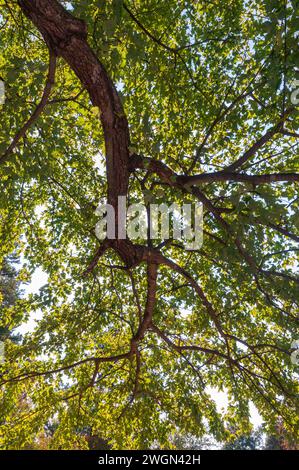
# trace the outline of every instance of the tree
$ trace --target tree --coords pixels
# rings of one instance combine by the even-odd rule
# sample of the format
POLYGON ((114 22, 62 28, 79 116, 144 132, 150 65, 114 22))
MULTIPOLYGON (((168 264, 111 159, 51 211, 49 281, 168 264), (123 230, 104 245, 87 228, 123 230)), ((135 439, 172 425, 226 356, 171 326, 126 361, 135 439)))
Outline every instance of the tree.
MULTIPOLYGON (((11 255, 6 258, 3 261, 0 268, 0 311, 1 315, 0 334, 0 340, 4 341, 7 337, 14 341, 20 341, 20 334, 15 335, 10 329, 9 326, 5 321, 6 317, 5 312, 6 309, 13 306, 20 297, 22 292, 20 287, 21 281, 18 277, 18 272, 15 266, 19 261, 18 257, 15 255, 11 255), (2 319, 4 321, 2 324, 2 319)), ((16 323, 14 319, 15 325, 16 323)))
POLYGON ((295 365, 290 361, 291 343, 296 337, 298 302, 298 167, 298 119, 296 79, 298 55, 296 30, 298 1, 269 0, 212 2, 195 1, 102 1, 6 0, 1 12, 1 50, 0 74, 5 82, 6 100, 1 109, 0 171, 1 249, 6 254, 17 240, 22 239, 24 255, 31 268, 40 267, 50 276, 46 286, 18 307, 26 314, 40 308, 43 315, 34 331, 26 336, 21 345, 11 345, 6 354, 11 365, 2 378, 4 424, 0 434, 2 448, 20 448, 55 415, 59 422, 53 438, 60 448, 87 447, 86 439, 78 442, 74 429, 89 427, 115 448, 146 448, 158 441, 161 447, 170 446, 170 436, 177 432, 200 438, 206 431, 218 440, 227 438, 231 426, 245 433, 249 431, 249 401, 253 402, 266 422, 272 424, 280 415, 289 434, 297 436, 295 365), (107 238, 100 243, 94 232, 98 220, 95 209, 104 197, 113 208, 118 229, 119 196, 126 196, 129 203, 203 203, 204 213, 204 244, 197 250, 190 251, 178 240, 107 238), (227 391, 230 407, 225 415, 218 413, 209 387, 227 391), (33 404, 32 413, 15 412, 15 404, 25 389, 33 404))

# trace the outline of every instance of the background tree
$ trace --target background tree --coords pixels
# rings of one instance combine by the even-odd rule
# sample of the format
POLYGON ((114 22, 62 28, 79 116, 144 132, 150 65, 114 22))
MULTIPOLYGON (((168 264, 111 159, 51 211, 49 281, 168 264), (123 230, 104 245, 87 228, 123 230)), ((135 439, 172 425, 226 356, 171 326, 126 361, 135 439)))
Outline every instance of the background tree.
POLYGON ((26 317, 39 308, 43 316, 32 333, 26 335, 21 345, 10 343, 6 353, 10 365, 1 378, 1 447, 21 448, 56 415, 59 423, 53 437, 56 448, 88 447, 85 438, 79 439, 75 430, 89 426, 116 448, 146 448, 158 441, 161 447, 170 446, 169 437, 178 431, 200 437, 207 432, 219 440, 226 439, 232 426, 247 434, 250 429, 249 402, 253 402, 266 422, 273 425, 278 416, 282 416, 286 432, 296 438, 298 429, 295 366, 290 362, 291 342, 296 339, 298 314, 298 120, 296 80, 298 76, 297 0, 214 1, 93 1, 19 0, 17 4, 8 0, 1 5, 0 73, 6 83, 7 97, 1 109, 0 148, 1 189, 0 193, 1 255, 11 252, 16 241, 22 238, 22 251, 31 269, 41 267, 48 275, 48 282, 38 295, 29 297, 10 310, 11 318, 26 317), (204 207, 204 245, 192 253, 175 240, 97 240, 94 230, 97 219, 94 210, 105 196, 118 216, 118 196, 127 196, 128 202, 201 202, 204 207), (226 391, 229 399, 228 412, 219 414, 210 387, 226 391), (33 404, 34 412, 15 411, 20 396, 25 392, 33 404))
POLYGON ((222 448, 224 450, 257 450, 262 448, 262 443, 263 439, 262 432, 262 428, 259 428, 246 435, 242 435, 237 437, 233 440, 232 441, 225 444, 222 448))

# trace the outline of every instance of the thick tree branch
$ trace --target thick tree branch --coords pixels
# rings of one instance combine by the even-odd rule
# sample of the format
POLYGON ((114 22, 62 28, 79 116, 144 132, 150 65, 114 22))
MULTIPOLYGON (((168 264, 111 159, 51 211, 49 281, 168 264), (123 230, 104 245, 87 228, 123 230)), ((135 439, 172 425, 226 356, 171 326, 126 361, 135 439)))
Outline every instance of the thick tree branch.
POLYGON ((47 104, 54 83, 56 67, 56 57, 54 53, 50 47, 49 52, 49 64, 47 80, 44 89, 41 100, 28 120, 23 126, 17 133, 13 139, 11 143, 4 153, 4 154, 0 156, 0 163, 4 163, 8 158, 10 154, 14 151, 19 142, 25 135, 27 131, 38 118, 47 104))
POLYGON ((254 219, 251 215, 249 222, 247 222, 251 225, 256 225, 254 224, 266 226, 274 230, 288 238, 289 238, 298 243, 299 243, 299 236, 291 232, 287 229, 271 222, 260 218, 258 217, 254 217, 254 219))
POLYGON ((252 175, 241 173, 226 172, 218 171, 220 172, 209 173, 205 173, 197 175, 191 176, 178 176, 176 180, 184 185, 196 185, 202 183, 207 183, 220 181, 225 182, 225 181, 240 182, 250 183, 254 185, 264 184, 278 182, 299 182, 299 173, 279 173, 256 175, 252 175))

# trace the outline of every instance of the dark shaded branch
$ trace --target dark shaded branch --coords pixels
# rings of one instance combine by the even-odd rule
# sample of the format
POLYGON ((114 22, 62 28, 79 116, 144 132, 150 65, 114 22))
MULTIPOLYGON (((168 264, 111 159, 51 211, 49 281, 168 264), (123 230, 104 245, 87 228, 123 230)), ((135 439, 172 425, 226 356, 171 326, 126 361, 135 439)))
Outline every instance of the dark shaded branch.
POLYGON ((92 272, 98 263, 99 260, 107 250, 110 246, 111 244, 109 240, 104 240, 98 248, 92 260, 85 271, 84 270, 83 276, 85 276, 92 272))
POLYGON ((299 236, 290 232, 289 230, 285 228, 266 220, 256 217, 255 218, 251 217, 250 216, 250 220, 248 223, 253 225, 255 224, 262 225, 266 226, 291 239, 298 243, 299 243, 299 236))
POLYGON ((202 347, 194 345, 179 345, 171 341, 167 335, 160 329, 154 324, 151 326, 151 330, 153 331, 166 342, 169 346, 175 350, 180 353, 183 351, 189 351, 187 350, 202 352, 208 354, 216 355, 225 359, 229 359, 227 355, 217 350, 204 347, 202 347))
MULTIPOLYGON (((157 264, 153 262, 152 263, 149 258, 147 269, 147 281, 148 285, 147 290, 147 297, 146 302, 145 309, 142 321, 140 322, 139 327, 135 335, 132 339, 132 344, 133 346, 144 337, 144 334, 151 324, 153 315, 154 308, 156 300, 157 278, 157 264)), ((149 256, 150 259, 150 253, 149 256)))
POLYGON ((238 173, 230 171, 220 171, 209 173, 204 173, 197 175, 187 176, 189 175, 179 175, 176 173, 164 163, 154 159, 134 154, 131 158, 129 166, 129 171, 134 171, 134 169, 145 169, 150 172, 157 174, 163 182, 171 186, 193 186, 201 183, 224 182, 228 181, 239 182, 247 182, 256 185, 277 182, 295 182, 299 181, 299 173, 279 173, 256 175, 251 175, 244 173, 238 173))
POLYGON ((21 374, 10 379, 4 380, 0 385, 2 385, 6 383, 24 380, 31 378, 50 375, 68 370, 90 362, 94 362, 95 364, 99 363, 110 362, 116 362, 122 359, 129 358, 132 354, 130 350, 126 353, 112 356, 104 357, 93 357, 87 358, 72 364, 64 366, 54 369, 46 371, 34 371, 26 373, 21 374))
POLYGON ((283 129, 279 132, 282 134, 286 136, 294 137, 295 138, 299 138, 299 133, 289 131, 285 129, 283 129))
POLYGON ((123 6, 131 18, 144 33, 152 40, 163 48, 169 51, 170 52, 175 53, 179 51, 179 49, 173 48, 167 45, 157 38, 149 31, 145 27, 137 18, 124 2, 123 6))

